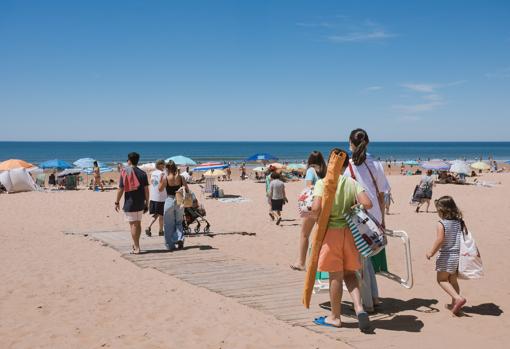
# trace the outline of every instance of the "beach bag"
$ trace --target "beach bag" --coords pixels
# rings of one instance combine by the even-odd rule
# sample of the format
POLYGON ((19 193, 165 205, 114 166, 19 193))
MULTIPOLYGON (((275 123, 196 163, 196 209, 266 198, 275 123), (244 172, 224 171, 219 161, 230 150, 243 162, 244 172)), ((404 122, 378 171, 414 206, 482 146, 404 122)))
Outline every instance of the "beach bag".
POLYGON ((484 275, 482 262, 480 254, 473 237, 471 233, 465 228, 463 233, 461 233, 460 242, 460 252, 458 272, 458 279, 479 279, 484 275))
POLYGON ((383 250, 387 244, 387 239, 385 235, 385 231, 381 224, 360 205, 356 205, 348 212, 343 214, 353 235, 355 244, 356 247, 362 256, 366 258, 374 256, 383 250))
POLYGON ((129 192, 136 191, 140 187, 140 183, 135 170, 134 168, 129 166, 130 167, 123 168, 121 174, 123 185, 124 192, 129 192))
POLYGON ((300 217, 304 218, 310 216, 313 202, 313 188, 309 188, 307 187, 299 194, 298 199, 298 210, 300 217))
POLYGON ((185 188, 181 187, 176 193, 175 197, 177 205, 180 205, 181 207, 188 208, 193 207, 193 194, 190 192, 186 192, 185 188))

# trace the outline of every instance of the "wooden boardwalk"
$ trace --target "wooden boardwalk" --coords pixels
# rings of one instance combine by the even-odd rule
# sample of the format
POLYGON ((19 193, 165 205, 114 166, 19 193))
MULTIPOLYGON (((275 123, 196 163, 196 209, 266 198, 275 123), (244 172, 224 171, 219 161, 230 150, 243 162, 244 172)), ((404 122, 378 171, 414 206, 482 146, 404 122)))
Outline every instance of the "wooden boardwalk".
POLYGON ((310 309, 306 309, 301 302, 301 295, 304 278, 304 273, 267 266, 257 265, 242 259, 230 256, 222 251, 206 246, 193 244, 193 238, 187 238, 185 250, 171 252, 161 249, 164 245, 162 237, 142 238, 141 243, 144 253, 137 255, 130 254, 131 246, 131 241, 129 233, 124 231, 106 231, 104 232, 72 233, 84 235, 100 242, 120 252, 124 258, 143 268, 153 268, 191 284, 234 299, 239 303, 271 315, 293 326, 300 326, 312 331, 324 334, 335 339, 351 345, 359 341, 360 333, 354 329, 358 326, 353 322, 344 322, 344 328, 338 329, 320 327, 313 324, 313 318, 327 314, 327 311, 319 307, 319 302, 324 302, 329 299, 327 293, 314 295, 310 309))

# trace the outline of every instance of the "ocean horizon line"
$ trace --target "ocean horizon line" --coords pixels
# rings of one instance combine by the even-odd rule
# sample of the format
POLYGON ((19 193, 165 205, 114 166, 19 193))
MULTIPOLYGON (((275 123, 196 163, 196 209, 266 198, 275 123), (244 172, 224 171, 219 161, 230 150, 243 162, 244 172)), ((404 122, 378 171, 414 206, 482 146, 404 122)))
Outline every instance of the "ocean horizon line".
MULTIPOLYGON (((289 141, 283 140, 223 140, 172 140, 173 141, 165 140, 60 140, 56 141, 50 140, 18 140, 14 141, 6 140, 0 140, 0 143, 337 143, 347 143, 347 140, 322 140, 318 141, 312 140, 289 141)), ((464 143, 510 143, 510 140, 503 141, 497 140, 482 140, 470 141, 466 140, 460 141, 439 141, 429 140, 425 141, 405 140, 383 140, 385 141, 377 140, 371 140, 370 143, 443 143, 447 144, 464 143)))

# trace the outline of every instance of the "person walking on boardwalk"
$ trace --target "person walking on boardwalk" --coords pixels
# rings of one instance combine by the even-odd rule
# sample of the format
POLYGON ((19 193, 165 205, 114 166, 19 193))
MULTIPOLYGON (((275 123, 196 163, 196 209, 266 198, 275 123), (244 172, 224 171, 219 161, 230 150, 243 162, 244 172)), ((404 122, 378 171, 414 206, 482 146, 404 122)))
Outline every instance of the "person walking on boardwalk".
POLYGON ((115 203, 115 211, 120 212, 120 200, 124 194, 124 202, 123 209, 127 223, 129 222, 132 239, 133 241, 132 254, 140 254, 140 248, 139 241, 141 233, 141 222, 143 214, 148 211, 149 195, 149 185, 147 175, 145 172, 137 167, 140 157, 138 153, 134 152, 128 154, 128 166, 122 169, 119 182, 119 186, 115 203))
MULTIPOLYGON (((391 190, 383 169, 382 165, 367 153, 369 142, 369 138, 366 131, 360 128, 352 131, 349 137, 350 149, 352 152, 352 157, 346 170, 345 175, 351 177, 358 182, 366 191, 373 205, 368 211, 376 220, 384 226, 385 225, 384 210, 384 193, 391 190)), ((380 303, 378 287, 374 272, 387 271, 387 265, 385 249, 378 254, 365 261, 364 266, 364 277, 362 288, 364 292, 364 302, 369 310, 380 303), (367 299, 369 290, 372 299, 367 299)))
POLYGON ((159 236, 164 236, 164 223, 163 219, 164 213, 164 206, 167 195, 165 190, 159 190, 159 184, 160 180, 165 168, 165 160, 157 160, 155 164, 156 169, 151 173, 150 180, 150 198, 149 213, 154 217, 150 224, 146 230, 146 235, 150 237, 152 235, 151 231, 151 227, 157 220, 159 224, 159 236))

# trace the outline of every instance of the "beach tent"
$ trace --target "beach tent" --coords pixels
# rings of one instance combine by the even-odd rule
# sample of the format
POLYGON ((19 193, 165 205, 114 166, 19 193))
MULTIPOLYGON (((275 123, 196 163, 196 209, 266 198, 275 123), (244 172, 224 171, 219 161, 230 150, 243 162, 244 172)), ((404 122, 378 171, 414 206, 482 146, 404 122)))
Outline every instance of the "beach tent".
POLYGON ((35 167, 34 165, 22 160, 16 159, 10 159, 0 163, 0 171, 6 171, 14 169, 23 168, 27 169, 30 168, 35 167))
POLYGON ((37 190, 37 186, 34 181, 25 168, 17 168, 9 170, 0 173, 0 183, 6 188, 7 192, 11 193, 37 190))
POLYGON ((417 166, 421 164, 417 161, 413 160, 408 160, 404 161, 405 166, 406 165, 415 166, 417 166))
POLYGON ((63 160, 57 159, 52 159, 54 160, 49 160, 39 164, 39 167, 43 169, 54 169, 52 168, 59 169, 68 169, 73 167, 72 165, 67 162, 63 160))
POLYGON ((451 162, 450 172, 454 173, 463 174, 469 174, 471 173, 471 169, 469 164, 467 162, 460 160, 456 160, 451 162))
POLYGON ((278 158, 268 153, 257 153, 247 158, 246 161, 265 161, 278 160, 278 158))
POLYGON ((197 163, 193 160, 189 158, 182 155, 178 155, 166 159, 165 162, 172 161, 177 165, 181 166, 190 165, 196 165, 197 163))
POLYGON ((480 161, 478 162, 474 162, 476 163, 471 164, 471 166, 473 169, 482 170, 489 170, 490 168, 490 167, 487 163, 480 161))
POLYGON ((443 171, 448 171, 450 168, 450 164, 444 161, 436 159, 435 159, 421 163, 421 167, 428 170, 443 171))

